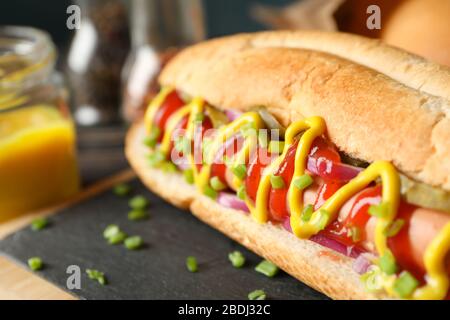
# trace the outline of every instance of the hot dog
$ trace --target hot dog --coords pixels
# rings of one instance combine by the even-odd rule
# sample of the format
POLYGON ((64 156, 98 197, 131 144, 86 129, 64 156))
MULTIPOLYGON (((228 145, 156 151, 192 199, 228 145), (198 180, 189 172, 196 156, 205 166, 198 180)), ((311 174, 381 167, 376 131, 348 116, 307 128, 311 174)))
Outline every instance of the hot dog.
POLYGON ((315 32, 267 32, 216 39, 185 49, 169 63, 160 76, 161 92, 150 104, 144 120, 136 123, 127 136, 126 153, 130 163, 147 186, 175 205, 190 209, 193 214, 276 264, 295 277, 335 299, 356 298, 444 299, 448 296, 450 264, 447 257, 450 244, 450 131, 450 70, 376 41, 344 34, 315 32), (361 259, 368 259, 367 268, 355 270, 350 266, 361 259))

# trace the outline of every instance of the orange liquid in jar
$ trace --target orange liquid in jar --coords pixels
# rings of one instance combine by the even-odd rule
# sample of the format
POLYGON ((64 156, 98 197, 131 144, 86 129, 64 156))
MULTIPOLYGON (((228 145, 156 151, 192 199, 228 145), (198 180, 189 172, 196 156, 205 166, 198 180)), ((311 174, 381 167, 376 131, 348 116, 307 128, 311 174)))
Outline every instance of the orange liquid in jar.
POLYGON ((79 174, 76 160, 75 141, 76 137, 73 123, 67 119, 53 106, 37 105, 5 112, 0 112, 0 221, 6 220, 19 214, 58 202, 76 193, 79 189, 79 174))

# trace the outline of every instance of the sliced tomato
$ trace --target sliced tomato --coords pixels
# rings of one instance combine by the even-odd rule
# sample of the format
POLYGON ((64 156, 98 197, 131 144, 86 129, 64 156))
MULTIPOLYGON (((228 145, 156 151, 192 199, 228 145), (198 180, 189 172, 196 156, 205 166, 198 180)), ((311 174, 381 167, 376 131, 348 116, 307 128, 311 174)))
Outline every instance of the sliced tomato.
POLYGON ((168 94, 166 98, 155 114, 154 119, 154 123, 161 131, 159 138, 159 142, 161 142, 164 132, 167 121, 173 113, 179 109, 186 104, 180 97, 178 93, 175 90, 168 94))

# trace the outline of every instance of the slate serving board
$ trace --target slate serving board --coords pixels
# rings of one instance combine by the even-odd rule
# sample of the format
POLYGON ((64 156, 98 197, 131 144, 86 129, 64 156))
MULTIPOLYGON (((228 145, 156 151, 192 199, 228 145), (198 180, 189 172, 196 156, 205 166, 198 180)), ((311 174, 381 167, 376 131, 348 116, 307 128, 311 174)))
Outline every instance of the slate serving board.
POLYGON ((258 289, 264 289, 270 299, 326 299, 326 297, 284 273, 282 273, 271 279, 255 272, 254 268, 261 259, 243 247, 198 220, 186 211, 175 208, 147 190, 138 180, 134 179, 131 183, 134 194, 141 194, 147 197, 151 203, 149 220, 135 222, 127 220, 128 204, 127 198, 121 198, 108 191, 100 194, 89 200, 64 210, 50 218, 51 225, 38 233, 25 228, 0 241, 0 252, 10 258, 25 266, 28 258, 34 256, 42 257, 46 268, 36 273, 50 282, 82 299, 246 299, 249 292, 258 289), (122 245, 114 246, 108 245, 102 235, 104 228, 111 223, 116 223, 130 235, 141 235, 146 245, 138 251, 128 251, 122 245), (78 265, 81 269, 81 289, 68 290, 66 286, 67 277, 66 268, 70 265, 78 265), (247 257, 247 265, 241 269, 233 268, 227 258, 228 252, 238 249, 247 257), (105 272, 109 285, 102 286, 87 277, 83 271, 87 268, 94 268, 105 272), (199 263, 199 273, 188 273, 185 264, 185 258, 190 255, 195 256, 199 263))

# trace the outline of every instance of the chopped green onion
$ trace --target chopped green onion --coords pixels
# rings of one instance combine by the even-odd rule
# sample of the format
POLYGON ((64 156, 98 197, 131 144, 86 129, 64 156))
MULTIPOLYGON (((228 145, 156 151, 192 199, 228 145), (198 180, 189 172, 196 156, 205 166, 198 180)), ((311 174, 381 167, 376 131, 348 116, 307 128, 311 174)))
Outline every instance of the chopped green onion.
POLYGON ((312 215, 314 211, 313 209, 313 205, 309 204, 305 206, 302 211, 301 218, 302 221, 307 222, 310 220, 312 215))
POLYGON ((394 258, 392 254, 388 250, 384 255, 380 257, 379 261, 379 265, 381 270, 388 275, 390 275, 395 274, 397 270, 397 266, 394 258))
POLYGON ((242 180, 246 177, 247 173, 247 170, 245 164, 241 164, 234 166, 232 169, 233 174, 238 178, 241 180, 242 180))
POLYGON ((135 221, 147 219, 149 216, 145 209, 132 209, 128 214, 128 220, 135 221))
POLYGON ((347 230, 347 237, 353 238, 352 239, 352 241, 356 243, 357 241, 358 243, 361 239, 361 230, 359 227, 353 226, 347 230))
POLYGON ((188 184, 193 184, 194 182, 194 174, 192 169, 186 169, 188 170, 183 171, 183 175, 185 180, 188 184))
POLYGON ((230 253, 229 253, 228 257, 234 267, 239 268, 241 268, 245 263, 245 258, 243 254, 239 251, 234 251, 230 253))
POLYGON ((197 122, 202 122, 204 120, 204 116, 205 117, 203 113, 196 113, 194 117, 194 121, 197 122))
POLYGON ((376 267, 376 269, 369 270, 369 271, 360 276, 360 278, 364 285, 366 290, 369 292, 377 292, 382 289, 382 278, 378 267, 376 267))
POLYGON ((285 187, 285 183, 282 177, 277 175, 272 174, 270 177, 270 182, 273 189, 281 189, 285 187))
POLYGON ((151 130, 148 136, 144 138, 144 144, 149 147, 152 148, 156 146, 157 142, 161 132, 159 128, 156 126, 152 126, 151 130))
POLYGON ((127 238, 126 238, 124 242, 125 247, 130 250, 134 250, 138 249, 142 246, 143 242, 142 238, 139 236, 132 236, 127 238))
POLYGON ((392 237, 398 234, 398 233, 401 229, 405 223, 406 222, 402 219, 396 219, 385 231, 385 235, 388 237, 392 237))
POLYGON ((247 137, 255 136, 256 138, 256 128, 253 122, 249 123, 247 123, 242 126, 240 130, 241 133, 244 138, 249 138, 247 137))
POLYGON ((265 128, 264 130, 260 130, 258 136, 258 142, 259 146, 263 148, 267 148, 268 146, 268 140, 267 131, 265 128))
POLYGON ((120 230, 118 226, 114 224, 111 224, 106 227, 103 233, 103 237, 106 239, 108 239, 114 236, 118 233, 120 232, 120 230))
POLYGON ((104 275, 104 273, 94 269, 86 269, 86 274, 88 275, 89 279, 95 280, 102 285, 105 285, 106 283, 106 279, 104 275))
POLYGON ((246 190, 244 185, 243 185, 239 187, 237 191, 237 197, 242 200, 245 200, 246 196, 246 190))
POLYGON ((163 162, 161 165, 161 170, 166 173, 173 173, 177 171, 177 168, 175 164, 167 161, 168 162, 163 162))
POLYGON ((208 196, 210 198, 215 200, 216 199, 218 195, 216 190, 215 190, 209 186, 205 186, 203 191, 204 195, 208 196))
POLYGON ((118 232, 111 236, 107 239, 109 244, 114 245, 120 244, 121 243, 125 240, 127 236, 124 232, 120 231, 118 231, 118 232))
POLYGON ((28 266, 29 266, 31 270, 35 271, 40 270, 42 269, 43 265, 42 259, 38 257, 33 257, 28 259, 28 266))
POLYGON ((319 217, 317 222, 315 223, 318 229, 321 230, 325 229, 329 220, 331 214, 326 210, 324 209, 320 209, 319 212, 319 217))
POLYGON ((414 291, 418 286, 419 284, 418 280, 410 273, 407 271, 403 271, 395 281, 393 287, 394 291, 402 298, 408 298, 414 291))
POLYGON ((148 155, 148 162, 151 167, 156 167, 162 163, 166 158, 166 156, 160 151, 154 151, 148 155))
POLYGON ((254 290, 248 294, 248 299, 251 300, 265 300, 266 298, 266 293, 262 290, 254 290))
POLYGON ((210 184, 212 188, 216 191, 220 191, 226 189, 226 185, 216 176, 214 176, 214 177, 210 179, 210 184))
POLYGON ((368 213, 373 216, 380 218, 386 217, 389 211, 388 204, 386 203, 381 203, 378 205, 371 205, 368 210, 368 213))
POLYGON ((130 199, 129 204, 129 206, 133 209, 143 209, 147 208, 149 203, 147 199, 143 196, 141 195, 137 195, 130 199))
POLYGON ((125 196, 129 194, 131 190, 131 187, 127 184, 122 183, 115 186, 113 190, 114 194, 118 196, 125 196))
POLYGON ((34 231, 39 231, 43 229, 47 226, 48 226, 48 219, 44 217, 40 217, 35 219, 34 219, 31 224, 31 229, 34 231))
POLYGON ((198 263, 196 258, 192 256, 190 256, 186 258, 186 265, 187 269, 191 272, 197 272, 198 270, 198 263))
POLYGON ((280 153, 283 151, 285 143, 284 141, 273 140, 269 142, 268 151, 271 153, 280 153))
POLYGON ((264 260, 258 264, 255 268, 255 272, 256 271, 265 275, 268 277, 273 277, 279 272, 279 268, 276 265, 269 261, 265 260, 264 260))
POLYGON ((308 174, 304 174, 304 175, 297 177, 293 180, 293 183, 295 187, 301 190, 303 190, 310 186, 313 182, 313 178, 309 175, 308 174))
POLYGON ((191 150, 191 140, 183 136, 179 136, 175 141, 174 146, 176 150, 186 155, 190 154, 191 150))

